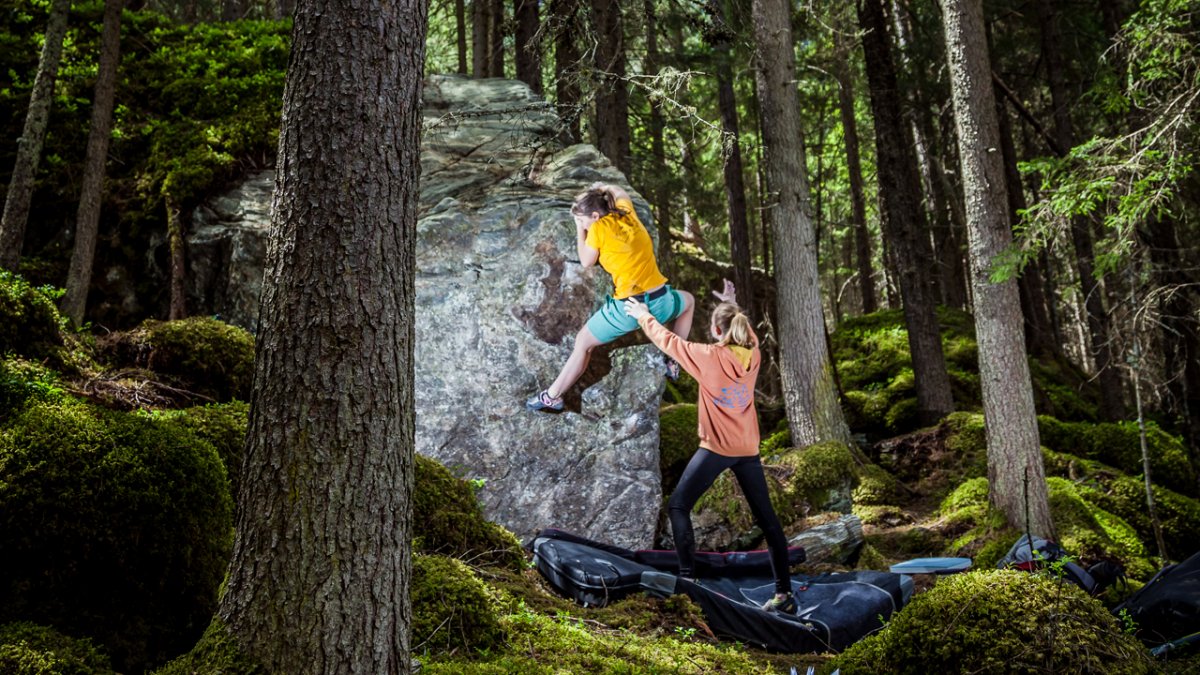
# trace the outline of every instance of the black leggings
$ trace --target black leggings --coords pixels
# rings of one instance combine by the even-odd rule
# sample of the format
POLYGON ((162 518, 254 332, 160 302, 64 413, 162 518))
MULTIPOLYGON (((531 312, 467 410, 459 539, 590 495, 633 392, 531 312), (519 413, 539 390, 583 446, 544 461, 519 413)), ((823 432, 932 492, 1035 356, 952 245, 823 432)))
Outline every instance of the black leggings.
POLYGON ((782 593, 791 591, 786 537, 770 502, 766 481, 759 456, 728 457, 700 448, 692 457, 668 503, 668 510, 680 567, 680 576, 694 577, 694 534, 690 514, 697 501, 725 469, 732 470, 748 502, 755 521, 762 530, 769 548, 772 569, 776 580, 776 591, 782 593))

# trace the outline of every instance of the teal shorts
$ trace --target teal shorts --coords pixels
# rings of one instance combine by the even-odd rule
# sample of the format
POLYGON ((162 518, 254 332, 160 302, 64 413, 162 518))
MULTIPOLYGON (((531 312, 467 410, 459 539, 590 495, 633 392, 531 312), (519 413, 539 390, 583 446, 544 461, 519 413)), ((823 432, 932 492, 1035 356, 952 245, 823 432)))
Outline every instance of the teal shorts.
MULTIPOLYGON (((591 316, 587 323, 588 329, 600 343, 609 343, 639 328, 638 323, 625 312, 624 301, 608 296, 604 305, 591 316)), ((652 315, 661 323, 665 324, 679 316, 685 308, 684 299, 679 292, 666 285, 666 292, 647 301, 644 294, 630 296, 646 302, 652 315)))

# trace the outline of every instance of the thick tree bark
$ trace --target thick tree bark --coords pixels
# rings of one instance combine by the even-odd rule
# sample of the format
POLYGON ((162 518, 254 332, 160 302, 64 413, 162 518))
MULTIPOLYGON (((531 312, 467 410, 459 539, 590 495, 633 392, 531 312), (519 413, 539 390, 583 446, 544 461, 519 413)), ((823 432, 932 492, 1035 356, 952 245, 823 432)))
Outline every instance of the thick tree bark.
POLYGON ((849 53, 853 45, 838 34, 839 43, 834 50, 834 73, 839 86, 839 105, 849 177, 855 252, 862 312, 866 314, 876 311, 878 307, 871 263, 870 234, 867 225, 862 171, 859 153, 859 143, 855 110, 854 82, 849 63, 849 53))
POLYGON ((903 118, 899 91, 888 31, 886 0, 860 0, 858 7, 875 130, 881 223, 885 237, 891 241, 897 267, 917 391, 918 416, 922 424, 933 424, 953 410, 953 401, 943 353, 936 313, 937 294, 928 270, 932 254, 925 224, 925 215, 918 201, 921 190, 916 170, 916 159, 912 152, 911 133, 903 118))
MULTIPOLYGON (((1093 266, 1094 251, 1090 220, 1084 216, 1076 216, 1072 222, 1072 240, 1086 311, 1090 345, 1101 390, 1101 416, 1108 421, 1118 421, 1127 417, 1123 396, 1124 388, 1121 376, 1112 358, 1109 335, 1109 320, 1104 305, 1104 290, 1095 276, 1093 266)), ((1058 26, 1058 15, 1052 0, 1043 0, 1036 4, 1042 31, 1042 51, 1050 90, 1057 144, 1065 152, 1075 145, 1075 140, 1060 49, 1061 35, 1058 26)))
POLYGON ((539 28, 538 0, 514 0, 514 16, 516 25, 515 40, 515 66, 517 79, 528 84, 536 94, 541 95, 543 91, 541 54, 540 43, 536 38, 539 28))
POLYGON ((108 147, 112 126, 112 118, 117 70, 119 65, 120 25, 123 0, 105 0, 100 53, 83 175, 80 202, 77 213, 75 238, 65 294, 61 301, 62 312, 77 326, 82 324, 90 285, 99 223, 101 201, 108 147))
POLYGON ((620 0, 595 0, 592 9, 592 21, 598 32, 598 43, 595 49, 595 67, 598 72, 596 107, 597 147, 627 178, 631 171, 631 132, 628 117, 629 99, 628 86, 626 82, 626 59, 624 33, 620 0))
POLYGON ((232 563, 219 614, 244 652, 273 673, 409 673, 411 495, 414 442, 413 362, 415 239, 419 167, 420 101, 427 5, 425 0, 323 2, 299 0, 285 93, 272 226, 256 344, 255 377, 232 563))
POLYGON ((456 39, 458 63, 457 72, 464 75, 468 74, 467 55, 467 37, 465 17, 465 0, 455 0, 456 39))
POLYGON ((809 208, 809 192, 795 72, 795 60, 789 3, 784 0, 753 0, 752 10, 766 182, 769 192, 764 201, 773 223, 777 288, 777 328, 782 386, 793 441, 798 447, 829 440, 852 442, 840 405, 825 339, 825 326, 821 302, 815 236, 809 208))
POLYGON ((472 0, 472 77, 477 79, 489 77, 490 56, 489 43, 490 39, 489 26, 489 19, 491 0, 472 0))
POLYGON ((578 71, 580 63, 581 55, 576 41, 581 27, 579 19, 579 0, 550 0, 550 12, 554 22, 556 107, 559 117, 565 123, 564 140, 569 143, 577 143, 581 138, 581 112, 579 108, 581 95, 578 71))
POLYGON ((714 27, 709 37, 716 61, 718 104, 722 122, 722 151, 724 184, 729 222, 731 262, 734 268, 734 279, 740 304, 754 316, 754 295, 748 218, 739 130, 737 104, 733 87, 731 30, 726 23, 724 0, 710 0, 709 11, 714 27))
POLYGON ((1013 526, 1050 539, 1054 537, 1023 332, 1016 280, 993 283, 988 277, 995 258, 1012 244, 1006 209, 1004 176, 984 28, 981 0, 940 0, 942 10, 964 188, 981 382, 988 451, 989 498, 1013 526))
POLYGON ((17 143, 17 155, 8 189, 2 218, 0 222, 0 268, 16 271, 21 254, 41 151, 46 130, 54 86, 61 57, 71 0, 53 0, 41 54, 22 134, 17 143))
POLYGON ((166 198, 166 205, 168 224, 168 241, 170 253, 170 287, 169 310, 168 319, 173 320, 178 320, 186 317, 185 281, 186 269, 186 256, 185 229, 180 205, 174 199, 166 198))
MULTIPOLYGON (((656 258, 660 268, 670 279, 671 275, 672 251, 670 233, 670 197, 662 180, 648 181, 652 188, 652 205, 658 237, 656 258)), ((651 147, 651 165, 648 173, 658 176, 666 175, 667 170, 664 139, 665 121, 661 101, 656 97, 651 97, 650 104, 649 130, 651 147)), ((646 36, 646 48, 645 65, 646 73, 652 77, 658 75, 660 60, 658 45, 658 32, 657 13, 654 0, 643 0, 646 36)))

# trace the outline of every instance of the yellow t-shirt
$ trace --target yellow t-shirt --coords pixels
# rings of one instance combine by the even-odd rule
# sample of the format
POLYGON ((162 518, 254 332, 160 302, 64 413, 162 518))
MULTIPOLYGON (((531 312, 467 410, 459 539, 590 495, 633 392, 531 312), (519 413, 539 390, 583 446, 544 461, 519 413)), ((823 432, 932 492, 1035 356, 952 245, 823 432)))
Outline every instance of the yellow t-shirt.
POLYGON ((655 258, 653 241, 634 211, 632 202, 626 198, 616 201, 616 207, 627 215, 611 214, 599 219, 589 228, 586 239, 587 245, 599 251, 599 264, 612 276, 614 285, 614 298, 621 299, 653 289, 666 283, 667 279, 658 269, 655 258))

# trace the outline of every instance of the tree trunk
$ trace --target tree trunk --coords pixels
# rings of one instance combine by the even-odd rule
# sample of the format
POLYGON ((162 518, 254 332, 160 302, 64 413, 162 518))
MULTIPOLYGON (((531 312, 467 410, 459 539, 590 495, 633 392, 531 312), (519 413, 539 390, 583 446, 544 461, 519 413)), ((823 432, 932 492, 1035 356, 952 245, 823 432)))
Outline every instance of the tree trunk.
POLYGON ((90 286, 98 229, 106 160, 111 131, 116 78, 119 63, 120 23, 123 0, 105 0, 101 46, 83 175, 80 202, 77 213, 75 238, 65 294, 61 300, 63 313, 77 326, 82 325, 90 286))
POLYGON ((864 314, 876 311, 878 307, 871 264, 870 235, 867 227, 861 163, 859 153, 853 77, 849 64, 849 53, 853 45, 843 38, 840 32, 836 34, 839 43, 834 50, 834 72, 839 88, 839 103, 850 186, 850 194, 852 210, 852 225, 857 262, 858 282, 861 300, 861 309, 864 314))
MULTIPOLYGON (((1032 355, 1053 357, 1059 353, 1053 338, 1039 266, 1031 263, 1021 271, 1018 283, 1020 299, 1024 321, 1026 344, 1032 355)), ((1020 222, 1019 212, 1027 207, 1017 163, 1016 151, 1012 135, 1012 126, 1002 97, 998 92, 995 96, 999 135, 1006 177, 1007 199, 1010 224, 1014 229, 1020 222)))
POLYGON ((489 77, 490 56, 489 43, 489 19, 491 0, 472 0, 472 77, 477 79, 489 77))
POLYGON ((219 614, 242 649, 270 673, 409 673, 411 504, 414 442, 413 362, 415 241, 418 196, 420 108, 427 6, 424 0, 403 0, 390 6, 362 0, 334 4, 299 0, 286 86, 272 222, 255 355, 255 376, 232 563, 219 614))
POLYGON ((458 63, 457 72, 464 75, 468 74, 467 55, 467 38, 465 16, 465 0, 455 0, 455 15, 457 39, 457 49, 458 63))
POLYGON ((988 451, 989 500, 1015 528, 1048 538, 1054 538, 1028 365, 1022 331, 1022 322, 1016 280, 993 283, 988 276, 995 258, 1012 244, 1006 209, 1003 169, 983 20, 981 0, 940 0, 943 18, 965 199, 982 393, 988 451))
MULTIPOLYGON (((1101 391, 1101 415, 1106 421, 1124 420, 1126 413, 1123 396, 1124 389, 1120 373, 1112 360, 1109 336, 1109 320, 1104 305, 1104 290, 1094 275, 1093 262, 1094 254, 1090 220, 1085 216, 1076 216, 1072 222, 1072 241, 1086 310, 1089 338, 1101 391)), ((1062 38, 1057 24, 1058 14, 1051 0, 1036 3, 1042 30, 1042 52, 1046 67, 1055 124, 1055 139, 1063 152, 1067 152, 1075 143, 1060 49, 1062 38)))
POLYGON ((489 77, 498 78, 505 78, 504 61, 504 41, 505 29, 504 0, 489 0, 488 17, 488 64, 487 71, 489 77))
POLYGON ((825 339, 825 328, 821 302, 815 236, 809 208, 809 194, 795 70, 795 60, 789 3, 784 0, 753 0, 752 10, 766 182, 770 192, 763 197, 774 228, 774 248, 781 378, 788 418, 794 444, 803 446, 823 441, 852 442, 840 405, 825 339))
POLYGON ((739 131, 737 103, 733 86, 731 30, 726 23, 724 0, 710 0, 709 11, 714 27, 709 37, 716 61, 716 74, 718 94, 718 104, 722 121, 722 150, 724 185, 728 212, 731 259, 739 303, 754 317, 754 298, 749 229, 739 131))
POLYGON ((862 0, 858 6, 875 129, 877 166, 882 230, 893 246, 917 390, 918 416, 922 424, 930 426, 953 410, 953 400, 944 358, 936 312, 937 294, 928 270, 932 252, 926 230, 925 215, 917 201, 921 193, 909 128, 904 122, 897 79, 888 34, 885 0, 862 0))
POLYGON ((168 319, 173 320, 178 320, 186 317, 185 283, 186 265, 185 235, 181 207, 174 199, 167 197, 166 206, 168 222, 168 240, 170 252, 170 294, 168 319))
POLYGON ((592 20, 598 32, 598 43, 595 49, 595 66, 598 72, 596 104, 596 115, 598 139, 597 147, 627 178, 631 172, 631 132, 628 117, 629 97, 626 76, 626 58, 620 0, 596 0, 593 5, 592 20))
POLYGON ((54 0, 50 12, 46 33, 22 134, 17 143, 17 155, 10 181, 0 226, 0 268, 16 271, 22 249, 41 151, 45 135, 55 82, 61 57, 71 0, 54 0))
POLYGON ((538 0, 514 0, 514 14, 516 26, 515 39, 515 66, 517 79, 528 84, 533 91, 540 96, 543 92, 540 42, 536 39, 539 26, 538 0))
POLYGON ((555 23, 554 39, 555 43, 555 68, 556 106, 558 114, 565 126, 564 131, 565 143, 578 143, 581 138, 581 116, 580 103, 581 93, 578 73, 581 56, 577 42, 580 28, 579 15, 579 0, 550 0, 550 12, 555 23))
MULTIPOLYGON (((650 101, 649 129, 651 148, 651 160, 650 173, 660 178, 649 182, 652 187, 652 205, 658 237, 656 258, 660 268, 670 279, 671 273, 672 251, 670 233, 670 194, 663 188, 664 182, 661 177, 666 175, 667 170, 664 139, 665 123, 661 101, 653 96, 650 101)), ((644 0, 643 8, 645 17, 646 43, 645 70, 651 78, 658 74, 659 64, 657 11, 653 0, 644 0)))

